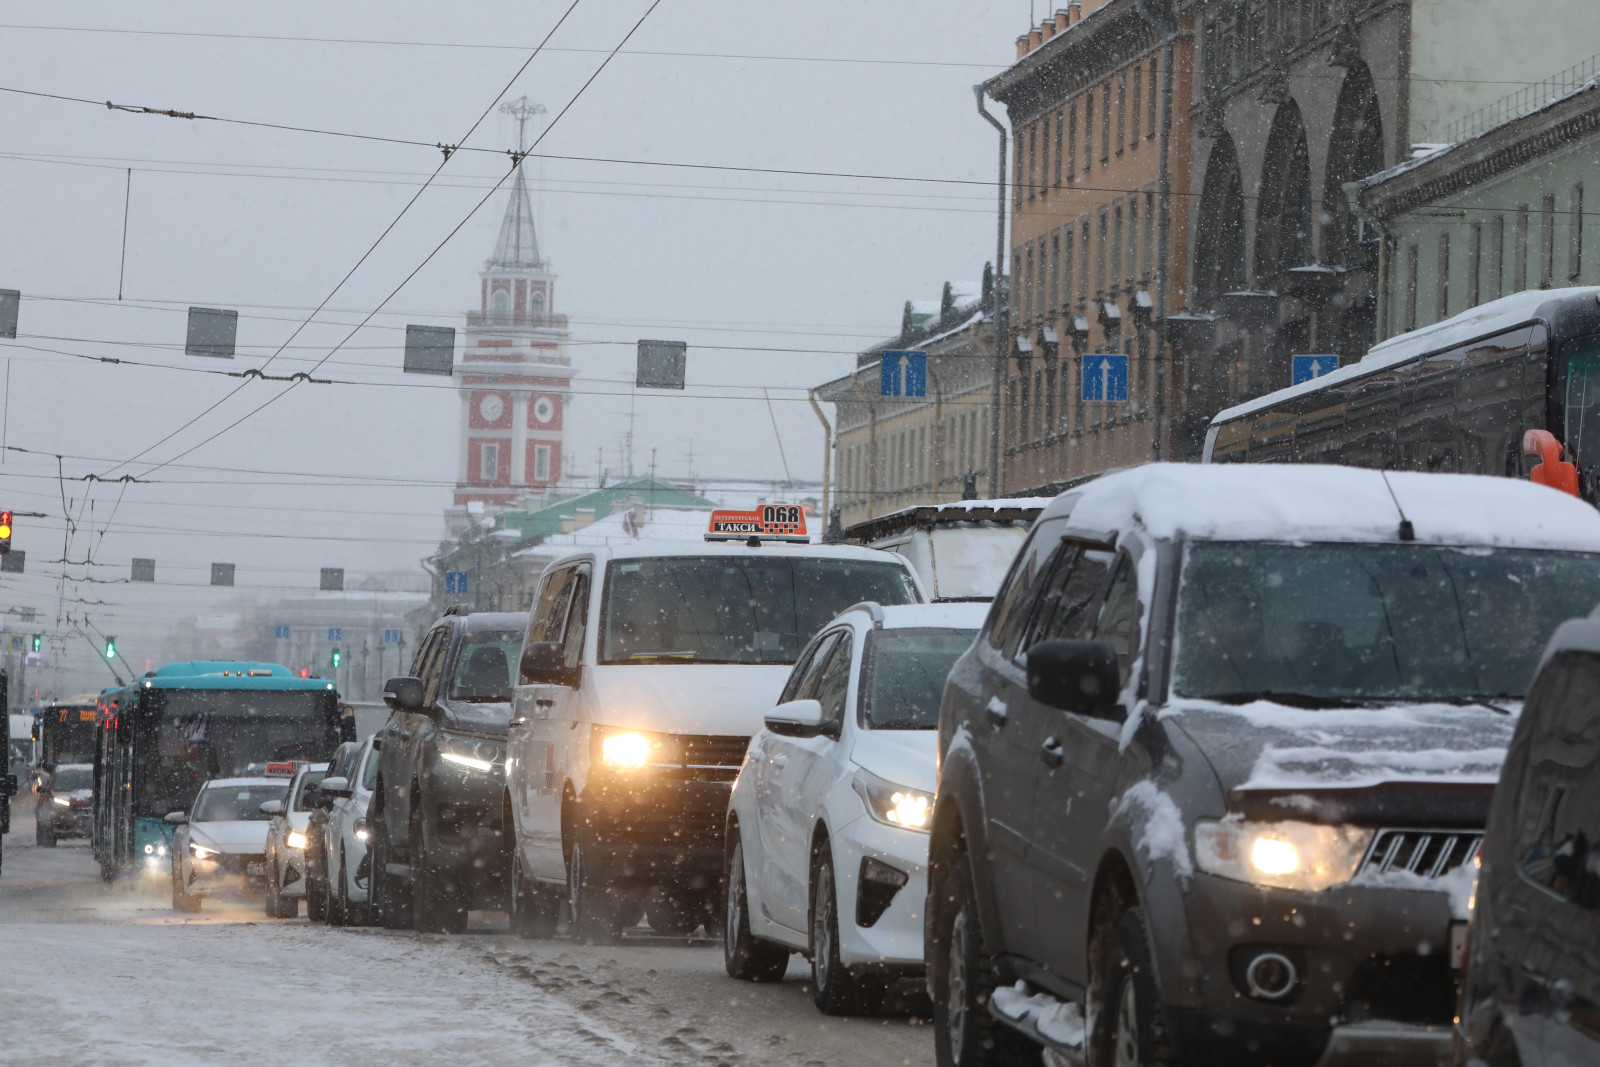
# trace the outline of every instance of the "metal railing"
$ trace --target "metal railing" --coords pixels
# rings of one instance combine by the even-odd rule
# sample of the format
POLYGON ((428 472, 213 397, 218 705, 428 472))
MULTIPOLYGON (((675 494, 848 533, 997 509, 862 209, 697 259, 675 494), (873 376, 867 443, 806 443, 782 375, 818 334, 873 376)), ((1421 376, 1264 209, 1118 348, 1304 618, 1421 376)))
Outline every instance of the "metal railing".
POLYGON ((1548 78, 1519 90, 1487 106, 1456 120, 1445 127, 1443 141, 1456 144, 1476 136, 1494 127, 1540 110, 1551 103, 1580 89, 1600 78, 1600 54, 1548 78))

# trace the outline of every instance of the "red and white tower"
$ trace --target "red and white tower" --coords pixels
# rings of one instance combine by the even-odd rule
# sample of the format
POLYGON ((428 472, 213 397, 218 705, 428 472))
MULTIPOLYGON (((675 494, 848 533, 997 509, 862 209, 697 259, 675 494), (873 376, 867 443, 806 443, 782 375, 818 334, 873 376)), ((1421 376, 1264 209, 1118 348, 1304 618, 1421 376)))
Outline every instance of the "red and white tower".
POLYGON ((480 310, 468 313, 462 355, 455 372, 462 404, 461 433, 461 472, 453 502, 458 507, 475 501, 492 506, 509 506, 526 494, 542 492, 558 481, 562 469, 565 413, 572 370, 567 350, 567 316, 554 314, 554 275, 539 254, 532 209, 523 175, 519 167, 493 254, 481 274, 480 310))

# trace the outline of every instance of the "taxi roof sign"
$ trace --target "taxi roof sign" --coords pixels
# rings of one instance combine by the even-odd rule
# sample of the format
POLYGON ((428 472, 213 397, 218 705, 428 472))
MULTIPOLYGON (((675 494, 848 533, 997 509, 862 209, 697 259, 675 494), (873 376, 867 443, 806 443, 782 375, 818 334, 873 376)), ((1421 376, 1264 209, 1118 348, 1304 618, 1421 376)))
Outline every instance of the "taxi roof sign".
POLYGON ((709 541, 747 541, 757 545, 763 540, 809 543, 804 509, 798 505, 778 504, 766 504, 750 511, 719 510, 713 511, 705 539, 709 541))
POLYGON ((293 761, 276 761, 266 763, 264 776, 268 777, 283 776, 293 776, 296 772, 298 764, 293 761))

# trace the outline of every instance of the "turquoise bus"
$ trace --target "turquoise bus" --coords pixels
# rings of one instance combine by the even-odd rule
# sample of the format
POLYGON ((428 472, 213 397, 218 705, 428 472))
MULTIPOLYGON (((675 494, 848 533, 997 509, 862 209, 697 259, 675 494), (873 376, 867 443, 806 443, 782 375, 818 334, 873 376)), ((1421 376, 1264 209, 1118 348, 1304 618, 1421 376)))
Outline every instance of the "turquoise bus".
POLYGON ((174 826, 163 819, 168 813, 188 810, 202 784, 211 779, 265 774, 272 763, 327 760, 341 740, 354 740, 353 719, 344 714, 333 681, 297 677, 283 665, 248 662, 188 661, 168 664, 100 695, 95 780, 94 854, 106 882, 132 872, 167 873, 174 826))

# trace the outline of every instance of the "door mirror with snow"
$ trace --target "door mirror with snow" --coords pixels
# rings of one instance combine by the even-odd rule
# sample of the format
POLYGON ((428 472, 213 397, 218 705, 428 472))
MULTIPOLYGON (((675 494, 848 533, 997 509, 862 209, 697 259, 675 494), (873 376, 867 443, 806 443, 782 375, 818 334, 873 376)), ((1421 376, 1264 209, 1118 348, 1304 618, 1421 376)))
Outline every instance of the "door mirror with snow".
POLYGON ((789 737, 806 738, 818 736, 822 732, 823 722, 822 707, 817 699, 803 699, 786 702, 775 707, 765 718, 765 726, 775 734, 789 737))

